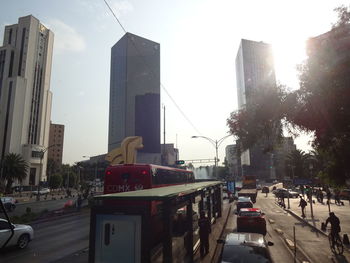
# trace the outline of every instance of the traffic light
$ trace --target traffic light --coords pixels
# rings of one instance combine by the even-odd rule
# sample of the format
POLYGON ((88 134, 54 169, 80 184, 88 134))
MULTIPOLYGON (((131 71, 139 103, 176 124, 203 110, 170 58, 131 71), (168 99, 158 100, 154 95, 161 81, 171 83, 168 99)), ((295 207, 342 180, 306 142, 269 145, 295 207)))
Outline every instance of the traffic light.
POLYGON ((181 165, 185 163, 185 161, 183 160, 178 160, 175 162, 177 165, 181 165))

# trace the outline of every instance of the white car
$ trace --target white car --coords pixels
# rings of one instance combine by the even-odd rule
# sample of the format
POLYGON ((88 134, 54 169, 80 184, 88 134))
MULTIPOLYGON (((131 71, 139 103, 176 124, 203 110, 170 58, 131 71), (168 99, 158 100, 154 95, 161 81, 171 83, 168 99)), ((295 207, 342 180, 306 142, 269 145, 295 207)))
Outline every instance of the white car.
MULTIPOLYGON (((39 191, 39 195, 43 195, 48 194, 50 193, 50 189, 48 188, 43 188, 39 190, 39 191)), ((34 195, 37 195, 38 193, 38 191, 36 190, 32 191, 33 196, 34 195)))
MULTIPOLYGON (((17 202, 15 198, 11 197, 1 197, 1 200, 6 210, 10 212, 14 210, 16 208, 16 204, 17 202)), ((0 212, 2 212, 1 210, 0 208, 0 212)))
MULTIPOLYGON (((31 226, 27 225, 13 224, 12 225, 14 231, 14 235, 13 236, 7 244, 6 247, 13 246, 17 246, 18 248, 22 249, 26 248, 28 244, 34 237, 34 232, 31 226)), ((0 218, 0 249, 4 245, 7 240, 11 235, 11 230, 7 220, 3 219, 0 218)))

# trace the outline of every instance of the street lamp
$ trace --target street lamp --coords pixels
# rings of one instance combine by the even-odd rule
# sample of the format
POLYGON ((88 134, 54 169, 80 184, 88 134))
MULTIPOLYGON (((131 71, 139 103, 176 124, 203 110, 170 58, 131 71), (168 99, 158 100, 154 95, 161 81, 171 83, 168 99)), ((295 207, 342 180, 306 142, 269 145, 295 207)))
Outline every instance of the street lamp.
POLYGON ((60 146, 60 144, 55 144, 48 146, 48 147, 41 150, 40 153, 40 158, 39 175, 39 179, 37 188, 37 192, 36 201, 40 201, 40 178, 42 174, 42 161, 47 150, 52 147, 56 146, 60 146))
POLYGON ((216 152, 215 159, 215 169, 214 167, 215 171, 215 177, 217 180, 217 171, 218 155, 218 149, 222 142, 231 135, 227 135, 218 140, 214 140, 210 138, 203 136, 193 136, 190 138, 202 138, 208 140, 215 148, 215 154, 216 152))

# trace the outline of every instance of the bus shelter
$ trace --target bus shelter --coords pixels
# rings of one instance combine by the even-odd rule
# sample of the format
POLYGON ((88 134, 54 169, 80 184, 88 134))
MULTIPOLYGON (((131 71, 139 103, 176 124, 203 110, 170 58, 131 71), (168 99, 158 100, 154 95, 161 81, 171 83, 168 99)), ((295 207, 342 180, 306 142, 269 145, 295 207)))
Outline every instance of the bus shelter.
POLYGON ((193 244, 193 204, 198 205, 198 210, 206 210, 209 217, 213 223, 217 217, 221 217, 222 211, 222 183, 219 181, 212 181, 208 182, 204 182, 134 191, 103 195, 94 197, 94 204, 91 210, 90 227, 89 254, 89 262, 154 262, 154 248, 157 246, 153 243, 155 234, 153 225, 157 222, 161 231, 158 247, 161 247, 161 262, 173 262, 173 219, 179 208, 186 207, 183 226, 187 234, 185 240, 183 248, 186 254, 186 261, 193 262, 193 258, 195 246, 193 244), (153 221, 154 215, 147 203, 152 203, 157 205, 157 211, 156 216, 160 221, 153 221))

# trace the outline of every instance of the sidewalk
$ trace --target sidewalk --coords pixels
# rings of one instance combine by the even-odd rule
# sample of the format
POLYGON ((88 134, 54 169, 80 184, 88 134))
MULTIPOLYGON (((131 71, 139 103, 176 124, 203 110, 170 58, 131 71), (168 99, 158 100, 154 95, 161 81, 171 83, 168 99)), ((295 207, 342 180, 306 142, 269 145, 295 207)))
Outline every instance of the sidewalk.
MULTIPOLYGON (((311 206, 309 202, 305 210, 306 216, 305 220, 301 216, 301 209, 302 208, 298 207, 300 198, 290 198, 290 209, 285 209, 294 216, 301 220, 305 222, 311 227, 315 230, 325 235, 328 235, 328 233, 321 230, 321 223, 326 221, 329 215, 329 210, 325 200, 324 204, 319 203, 315 197, 312 199, 316 202, 313 204, 313 212, 314 218, 311 217, 311 206)), ((335 205, 334 200, 331 200, 330 211, 335 213, 336 216, 340 219, 341 227, 341 235, 346 234, 350 235, 350 206, 348 201, 344 201, 344 206, 335 205)), ((288 208, 288 199, 285 199, 285 203, 288 208)), ((330 225, 327 226, 330 227, 330 225)))
MULTIPOLYGON (((17 205, 23 204, 27 204, 37 202, 36 199, 37 197, 30 191, 26 191, 28 192, 22 192, 21 195, 18 192, 14 194, 9 194, 5 196, 11 197, 13 197, 18 201, 17 205)), ((63 190, 59 191, 51 191, 50 193, 46 194, 40 195, 40 201, 46 201, 57 200, 66 198, 66 192, 63 190)), ((73 189, 71 193, 72 197, 76 197, 77 195, 77 191, 73 189)))

